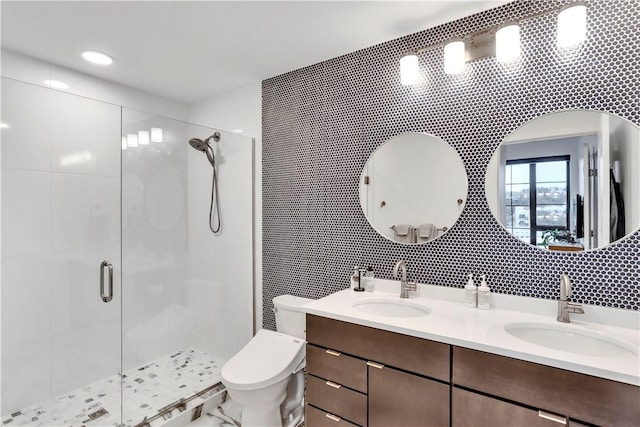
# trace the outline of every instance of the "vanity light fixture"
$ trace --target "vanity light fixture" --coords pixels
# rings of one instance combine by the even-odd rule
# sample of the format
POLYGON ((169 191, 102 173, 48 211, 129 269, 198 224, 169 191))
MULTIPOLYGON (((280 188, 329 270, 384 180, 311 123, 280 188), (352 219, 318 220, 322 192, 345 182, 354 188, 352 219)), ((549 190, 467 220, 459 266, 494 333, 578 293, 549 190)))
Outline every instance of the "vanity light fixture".
POLYGON ((517 24, 512 24, 503 27, 496 31, 495 38, 496 60, 501 63, 511 63, 515 61, 519 58, 521 53, 520 40, 520 26, 517 24))
POLYGON ((575 4, 560 11, 557 18, 557 44, 558 48, 565 49, 574 47, 583 42, 586 38, 586 6, 583 4, 575 4))
POLYGON ((163 132, 162 128, 151 128, 151 141, 154 142, 162 142, 163 140, 163 132))
POLYGON ((113 59, 110 55, 97 51, 88 50, 82 52, 82 57, 87 61, 97 65, 110 65, 113 63, 113 59))
POLYGON ((46 80, 45 79, 44 84, 54 89, 61 89, 61 90, 70 88, 69 87, 69 85, 64 82, 59 81, 55 80, 46 80))
POLYGON ((413 85, 418 83, 420 79, 419 61, 417 52, 409 52, 401 57, 400 62, 401 85, 413 85))
MULTIPOLYGON (((580 2, 575 2, 564 8, 553 8, 521 18, 517 23, 505 24, 463 36, 458 40, 444 44, 444 73, 451 75, 459 74, 465 71, 466 63, 488 57, 495 56, 497 61, 504 64, 513 63, 521 57, 520 32, 520 23, 525 21, 554 13, 557 13, 557 46, 561 49, 574 47, 586 40, 586 5, 580 2)), ((439 48, 443 44, 436 44, 414 49, 401 57, 400 64, 401 84, 409 85, 418 83, 420 74, 418 63, 418 55, 433 48, 439 48)))
POLYGON ((148 145, 150 140, 150 136, 149 131, 143 130, 139 131, 138 132, 138 141, 140 145, 148 145))
POLYGON ((138 138, 137 134, 130 133, 132 134, 127 134, 127 145, 130 147, 134 148, 138 146, 138 138))

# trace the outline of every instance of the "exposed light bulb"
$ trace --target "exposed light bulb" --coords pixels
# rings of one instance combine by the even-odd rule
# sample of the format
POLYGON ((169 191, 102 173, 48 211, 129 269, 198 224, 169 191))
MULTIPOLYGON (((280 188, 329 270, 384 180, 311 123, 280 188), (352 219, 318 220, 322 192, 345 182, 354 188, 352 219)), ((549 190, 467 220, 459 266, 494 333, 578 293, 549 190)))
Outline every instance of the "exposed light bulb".
POLYGON ((557 23, 557 47, 564 49, 573 47, 583 42, 586 38, 586 6, 583 4, 579 4, 563 10, 558 14, 557 23))
POLYGON ((501 27, 496 33, 496 59, 502 63, 508 63, 516 61, 520 56, 521 52, 520 41, 520 27, 516 24, 501 27))
POLYGON ((137 147, 138 145, 138 138, 137 134, 127 134, 127 145, 130 147, 137 147))
POLYGON ((150 136, 149 131, 142 130, 138 132, 138 141, 140 145, 148 145, 150 140, 150 136))
POLYGON ((455 41, 451 42, 444 46, 444 72, 447 74, 458 74, 464 71, 465 67, 465 45, 463 41, 455 41))
POLYGON ((151 141, 154 142, 162 142, 163 140, 163 132, 162 128, 151 128, 151 141))
POLYGON ((413 85, 418 83, 420 79, 419 60, 416 52, 411 52, 402 56, 400 60, 400 65, 401 85, 413 85))

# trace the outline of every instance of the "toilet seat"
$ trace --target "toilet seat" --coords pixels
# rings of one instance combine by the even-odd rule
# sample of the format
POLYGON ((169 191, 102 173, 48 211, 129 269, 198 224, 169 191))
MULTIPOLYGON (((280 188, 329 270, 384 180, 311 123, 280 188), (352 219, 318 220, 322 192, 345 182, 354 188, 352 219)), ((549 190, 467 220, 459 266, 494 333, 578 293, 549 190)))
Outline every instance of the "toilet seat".
POLYGON ((305 344, 304 340, 277 332, 262 329, 258 332, 251 341, 224 365, 221 372, 222 382, 229 388, 233 388, 237 390, 250 390, 262 388, 276 383, 286 378, 297 370, 305 356, 304 348, 305 344))

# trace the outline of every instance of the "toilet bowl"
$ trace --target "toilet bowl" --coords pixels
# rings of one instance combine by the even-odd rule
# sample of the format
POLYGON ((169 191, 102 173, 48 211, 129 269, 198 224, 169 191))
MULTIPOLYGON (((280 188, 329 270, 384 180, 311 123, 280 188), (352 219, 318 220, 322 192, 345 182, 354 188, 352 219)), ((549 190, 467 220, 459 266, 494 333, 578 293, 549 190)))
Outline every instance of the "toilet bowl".
POLYGON ((232 399, 243 406, 241 423, 243 427, 259 426, 264 427, 294 427, 300 423, 303 413, 304 379, 303 370, 305 363, 305 314, 299 309, 311 299, 285 295, 273 298, 277 332, 261 329, 253 339, 224 365, 221 372, 222 381, 232 399))

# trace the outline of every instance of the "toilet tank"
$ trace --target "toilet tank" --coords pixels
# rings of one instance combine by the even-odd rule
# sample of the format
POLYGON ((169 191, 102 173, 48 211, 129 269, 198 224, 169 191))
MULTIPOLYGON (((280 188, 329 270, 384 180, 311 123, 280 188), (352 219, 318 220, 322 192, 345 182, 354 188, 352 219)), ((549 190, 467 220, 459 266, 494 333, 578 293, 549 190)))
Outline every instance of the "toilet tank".
POLYGON ((305 332, 306 328, 305 313, 300 310, 302 306, 312 301, 311 299, 289 295, 281 295, 273 298, 274 309, 277 331, 282 333, 300 338, 305 340, 305 332))

